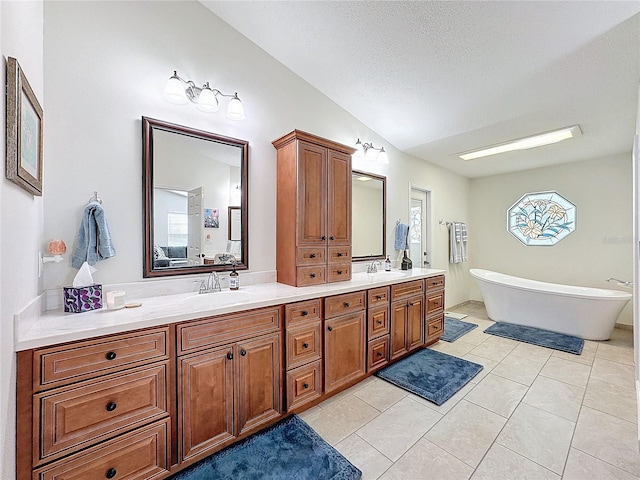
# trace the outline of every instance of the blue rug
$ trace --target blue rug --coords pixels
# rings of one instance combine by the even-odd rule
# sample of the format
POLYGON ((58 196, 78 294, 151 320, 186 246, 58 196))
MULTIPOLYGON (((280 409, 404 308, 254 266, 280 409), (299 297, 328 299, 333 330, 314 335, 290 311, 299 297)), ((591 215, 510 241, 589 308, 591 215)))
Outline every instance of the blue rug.
POLYGON ((436 404, 441 405, 450 398, 465 385, 478 373, 482 370, 484 366, 430 349, 422 349, 393 364, 378 371, 375 375, 391 383, 411 392, 436 404))
POLYGON ((193 466, 171 477, 174 480, 212 480, 216 479, 251 480, 265 479, 278 480, 292 479, 299 480, 356 480, 361 478, 362 473, 337 451, 326 442, 303 421, 295 415, 271 427, 206 458, 193 466))
POLYGON ((584 340, 580 338, 573 336, 550 331, 532 327, 502 322, 498 322, 484 330, 485 333, 503 337, 523 342, 566 352, 577 355, 581 354, 584 344, 584 340))
POLYGON ((439 339, 448 342, 452 342, 458 339, 478 326, 479 325, 459 320, 453 318, 445 317, 444 322, 444 333, 439 339))

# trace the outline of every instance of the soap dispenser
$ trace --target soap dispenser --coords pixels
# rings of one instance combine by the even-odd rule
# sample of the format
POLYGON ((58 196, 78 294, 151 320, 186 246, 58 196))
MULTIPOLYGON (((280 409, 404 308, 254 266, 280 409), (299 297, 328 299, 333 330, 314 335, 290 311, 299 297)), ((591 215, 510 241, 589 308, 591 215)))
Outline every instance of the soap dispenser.
POLYGON ((229 276, 229 284, 230 290, 238 290, 239 288, 239 276, 235 268, 237 263, 233 262, 232 265, 232 271, 229 276))
POLYGON ((387 257, 385 261, 385 271, 391 271, 391 262, 389 257, 387 254, 387 257))
POLYGON ((412 263, 411 259, 407 256, 407 252, 405 249, 403 258, 401 264, 401 270, 408 270, 412 269, 412 263))

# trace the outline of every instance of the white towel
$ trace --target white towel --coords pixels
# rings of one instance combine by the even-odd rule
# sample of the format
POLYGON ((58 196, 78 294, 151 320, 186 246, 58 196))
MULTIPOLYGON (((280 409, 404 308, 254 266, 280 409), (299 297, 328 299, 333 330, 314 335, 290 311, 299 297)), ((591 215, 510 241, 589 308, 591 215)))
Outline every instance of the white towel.
POLYGON ((450 258, 449 260, 451 264, 461 263, 467 260, 467 240, 468 238, 466 226, 465 222, 452 222, 449 224, 450 254, 450 258))

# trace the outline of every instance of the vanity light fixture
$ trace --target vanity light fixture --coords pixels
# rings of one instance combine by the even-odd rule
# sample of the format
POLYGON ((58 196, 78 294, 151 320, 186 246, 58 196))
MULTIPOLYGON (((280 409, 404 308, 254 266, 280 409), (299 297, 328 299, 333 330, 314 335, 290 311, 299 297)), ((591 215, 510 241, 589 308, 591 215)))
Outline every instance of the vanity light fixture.
POLYGON ((353 155, 353 158, 363 158, 368 161, 374 161, 381 164, 389 164, 388 157, 384 147, 378 148, 373 146, 373 144, 368 142, 362 143, 359 138, 355 144, 356 151, 353 155))
POLYGON ((556 143, 568 139, 580 136, 582 133, 579 125, 573 125, 573 126, 539 134, 488 147, 478 150, 464 152, 456 155, 465 160, 470 160, 511 151, 522 150, 533 148, 556 143))
POLYGON ((227 118, 234 120, 245 120, 245 115, 242 103, 238 96, 237 92, 233 94, 224 94, 220 90, 210 87, 209 82, 204 83, 202 87, 197 87, 195 83, 191 80, 186 80, 182 78, 174 71, 165 88, 164 97, 168 102, 175 104, 186 104, 190 101, 196 104, 197 108, 206 113, 213 113, 218 111, 218 96, 230 98, 227 108, 227 118))

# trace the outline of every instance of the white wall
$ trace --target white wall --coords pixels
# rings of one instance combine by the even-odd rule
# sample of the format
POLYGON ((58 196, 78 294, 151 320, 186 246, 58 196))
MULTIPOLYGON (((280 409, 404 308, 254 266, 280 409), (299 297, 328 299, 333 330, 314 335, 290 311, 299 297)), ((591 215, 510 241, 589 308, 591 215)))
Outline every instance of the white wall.
MULTIPOLYGON (((0 479, 15 479, 15 356, 13 352, 13 315, 39 294, 40 288, 37 272, 37 252, 43 248, 43 199, 32 195, 5 178, 4 168, 0 185, 0 384, 0 479)), ((9 56, 17 59, 28 81, 45 112, 44 122, 47 122, 43 80, 43 1, 1 1, 0 6, 0 50, 4 67, 0 82, 1 92, 5 92, 6 60, 9 56)), ((46 161, 48 150, 45 141, 44 148, 45 161, 44 174, 46 194, 46 176, 51 173, 46 161)), ((0 134, 5 145, 5 115, 1 114, 0 134)), ((2 106, 1 111, 5 112, 5 94, 0 101, 2 106)))
MULTIPOLYGON (((49 195, 46 202, 45 237, 61 237, 72 248, 83 208, 95 189, 104 203, 118 256, 97 264, 96 280, 105 284, 141 280, 142 207, 141 200, 141 119, 142 115, 250 141, 249 190, 250 269, 255 272, 275 269, 275 150, 270 142, 296 128, 351 145, 358 138, 385 146, 392 164, 375 168, 375 173, 388 176, 388 219, 407 218, 409 179, 433 188, 438 215, 448 218, 467 214, 468 181, 463 178, 398 152, 359 122, 196 2, 45 2, 45 76, 49 115, 54 119, 45 133, 55 171, 48 178, 49 195), (171 105, 162 99, 164 87, 174 68, 182 76, 201 83, 208 81, 223 91, 237 91, 243 101, 248 119, 241 123, 229 122, 222 114, 207 115, 192 107, 171 105)), ((72 280, 74 272, 67 261, 46 267, 45 289, 59 288, 72 280)), ((466 280, 458 289, 455 282, 449 284, 448 299, 466 300, 466 280)), ((440 252, 433 268, 447 268, 447 252, 440 252)), ((447 247, 435 231, 436 248, 447 247)), ((393 237, 394 222, 388 222, 387 238, 393 237)), ((354 168, 372 172, 371 166, 353 164, 354 168)))
MULTIPOLYGON (((472 266, 537 280, 602 288, 626 289, 605 281, 609 276, 629 281, 632 277, 632 165, 630 155, 621 155, 613 157, 583 161, 545 168, 471 180, 471 232, 469 237, 472 266), (507 211, 524 193, 554 190, 576 205, 576 230, 553 246, 526 246, 507 231, 507 211)), ((629 303, 618 319, 618 323, 631 324, 631 306, 629 303)), ((481 300, 481 295, 472 281, 471 298, 481 300)))

